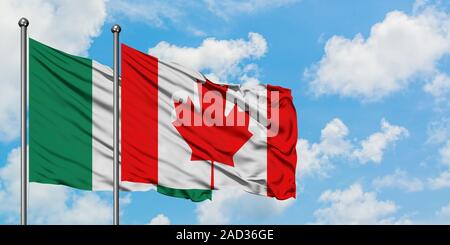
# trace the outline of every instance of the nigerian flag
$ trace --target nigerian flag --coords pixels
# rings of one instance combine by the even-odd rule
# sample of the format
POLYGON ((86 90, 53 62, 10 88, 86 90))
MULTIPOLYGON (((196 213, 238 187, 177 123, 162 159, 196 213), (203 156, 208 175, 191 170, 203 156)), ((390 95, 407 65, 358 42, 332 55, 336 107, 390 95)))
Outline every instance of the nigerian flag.
MULTIPOLYGON (((113 78, 111 69, 92 60, 67 54, 30 39, 29 48, 29 181, 34 182, 64 185, 84 190, 113 190, 113 78)), ((120 187, 125 190, 146 190, 152 186, 137 183, 123 182, 120 187)))

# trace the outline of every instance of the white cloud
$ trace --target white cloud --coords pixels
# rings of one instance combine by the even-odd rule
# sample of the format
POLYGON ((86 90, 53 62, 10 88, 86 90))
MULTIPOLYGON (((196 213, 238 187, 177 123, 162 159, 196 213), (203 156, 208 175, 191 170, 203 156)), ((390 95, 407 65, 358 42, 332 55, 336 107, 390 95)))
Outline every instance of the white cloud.
POLYGON ((450 170, 448 170, 440 173, 440 175, 434 178, 429 178, 428 180, 428 184, 431 189, 435 189, 450 188, 450 170))
POLYGON ((327 207, 318 209, 313 213, 316 219, 316 223, 321 224, 397 224, 410 223, 409 219, 403 218, 398 219, 392 216, 398 211, 399 207, 392 201, 383 201, 377 199, 376 193, 372 192, 364 192, 364 191, 360 184, 353 184, 348 189, 331 191, 333 190, 327 190, 320 195, 319 202, 329 204, 327 207))
POLYGON ((434 96, 440 98, 449 93, 450 93, 450 78, 447 74, 439 73, 434 78, 430 83, 425 84, 424 89, 425 91, 434 96))
POLYGON ((325 128, 321 130, 321 139, 320 146, 321 150, 325 155, 330 156, 335 156, 344 154, 349 151, 352 147, 350 142, 346 138, 349 132, 347 126, 339 119, 335 118, 326 125, 325 128))
POLYGON ((382 119, 381 124, 381 132, 378 132, 371 135, 366 139, 361 142, 361 148, 354 151, 352 155, 357 159, 363 164, 371 161, 375 163, 380 163, 383 157, 384 152, 389 145, 405 137, 408 137, 409 133, 407 129, 400 126, 392 125, 384 119, 382 119))
POLYGON ((238 189, 225 189, 213 193, 213 201, 208 200, 198 204, 196 212, 197 212, 197 217, 199 224, 229 224, 247 220, 262 221, 267 218, 279 215, 282 213, 296 201, 292 199, 281 201, 271 198, 250 194, 238 189))
POLYGON ((253 14, 262 11, 266 10, 280 7, 288 5, 299 1, 297 0, 243 0, 204 0, 209 10, 216 15, 225 19, 228 19, 233 16, 244 13, 245 14, 253 14))
POLYGON ((316 143, 310 144, 307 140, 303 139, 299 139, 296 147, 298 159, 297 169, 300 177, 311 175, 312 176, 316 175, 320 177, 327 177, 327 173, 334 167, 329 161, 322 153, 320 149, 316 143))
MULTIPOLYGON (((112 219, 112 208, 109 202, 105 200, 96 194, 88 192, 79 192, 79 194, 68 188, 61 186, 31 183, 29 191, 29 210, 28 212, 30 223, 37 224, 110 224, 112 219)), ((19 175, 20 171, 20 149, 16 148, 9 153, 6 164, 0 170, 0 214, 13 223, 18 222, 19 205, 20 197, 20 179, 19 175)))
POLYGON ((348 128, 340 119, 336 118, 328 123, 321 131, 321 135, 320 142, 316 143, 311 143, 305 139, 299 139, 297 144, 298 160, 298 165, 300 176, 309 175, 317 175, 323 177, 327 177, 327 172, 333 168, 332 160, 340 157, 348 159, 355 159, 364 164, 370 161, 377 163, 381 162, 385 151, 396 141, 408 136, 408 129, 398 126, 392 125, 384 119, 381 120, 381 131, 374 133, 362 141, 354 143, 347 139, 349 132, 348 128), (356 149, 356 144, 361 145, 356 149))
MULTIPOLYGON (((0 142, 5 142, 15 139, 19 134, 20 117, 19 112, 20 108, 19 91, 19 85, 11 83, 12 80, 3 80, 2 83, 2 96, 0 96, 0 142)), ((2 66, 2 62, 0 60, 0 66, 2 66)), ((17 84, 20 80, 15 80, 17 84)), ((3 73, 2 69, 0 68, 1 73, 3 73)))
POLYGON ((46 1, 42 0, 26 0, 22 1, 6 0, 2 0, 0 4, 1 13, 0 18, 0 28, 4 37, 9 37, 0 39, 0 52, 3 57, 9 57, 0 61, 0 72, 2 75, 2 80, 1 85, 4 92, 0 98, 0 141, 7 141, 14 140, 19 134, 19 95, 20 97, 19 89, 20 85, 19 81, 19 56, 20 52, 19 47, 20 42, 19 37, 19 28, 17 23, 20 17, 24 16, 28 18, 30 22, 29 30, 30 36, 54 47, 73 54, 79 54, 86 55, 87 51, 91 44, 92 38, 97 36, 100 32, 106 16, 105 1, 101 0, 85 0, 77 1, 63 0, 59 1, 53 0, 46 1))
MULTIPOLYGON (((48 193, 48 198, 44 203, 47 205, 36 211, 38 213, 31 216, 37 221, 42 224, 77 224, 81 225, 88 224, 111 224, 112 208, 108 201, 101 199, 100 196, 91 192, 80 194, 67 193, 64 205, 61 205, 61 209, 55 211, 54 206, 55 202, 49 202, 53 199, 54 189, 48 193)), ((43 192, 47 192, 51 188, 45 187, 40 187, 30 191, 43 192)), ((33 205, 32 199, 29 204, 33 205)), ((29 213, 33 212, 32 208, 29 213)), ((61 189, 65 187, 58 187, 61 189)), ((33 199, 33 196, 29 197, 33 199)))
POLYGON ((19 174, 20 168, 19 164, 20 158, 20 149, 14 149, 8 154, 6 165, 0 169, 0 211, 7 213, 14 211, 18 211, 19 195, 20 185, 19 174))
POLYGON ((405 171, 399 170, 398 169, 392 174, 388 175, 374 179, 372 183, 373 186, 378 189, 390 187, 388 188, 398 188, 404 190, 408 192, 415 192, 420 191, 424 189, 424 183, 418 178, 410 177, 405 171))
POLYGON ((247 66, 242 67, 242 62, 261 58, 267 51, 267 43, 263 36, 257 33, 248 33, 248 40, 241 39, 229 40, 218 40, 214 38, 208 38, 204 40, 200 46, 195 48, 191 47, 182 47, 170 44, 164 41, 160 42, 154 47, 149 49, 149 53, 156 56, 161 59, 178 63, 196 70, 212 73, 214 77, 222 81, 238 78, 243 76, 249 72, 254 70, 257 65, 253 65, 253 69, 248 70, 247 66))
POLYGON ((450 140, 448 140, 446 144, 439 150, 441 161, 441 162, 450 166, 450 140))
POLYGON ((339 118, 333 118, 321 131, 320 143, 310 143, 304 139, 299 139, 297 144, 298 160, 298 167, 300 175, 316 175, 324 177, 327 176, 327 172, 333 168, 329 158, 343 156, 348 154, 352 146, 350 142, 346 138, 349 131, 345 124, 339 118))
POLYGON ((163 214, 159 214, 153 218, 150 222, 149 225, 170 225, 170 219, 166 216, 163 214))
MULTIPOLYGON (((325 46, 325 54, 316 65, 305 71, 305 75, 311 79, 310 86, 313 93, 317 95, 330 94, 337 94, 347 97, 356 97, 368 101, 377 100, 390 94, 406 88, 414 76, 422 74, 434 75, 437 69, 436 64, 443 56, 450 53, 450 15, 431 6, 423 7, 417 7, 413 14, 409 15, 399 11, 393 11, 388 13, 383 21, 372 26, 369 36, 365 39, 362 34, 357 34, 352 40, 341 36, 334 36, 328 40, 325 46)), ((434 85, 427 85, 431 89, 434 85)))
POLYGON ((446 217, 450 217, 450 203, 442 207, 441 208, 437 213, 437 215, 446 217))

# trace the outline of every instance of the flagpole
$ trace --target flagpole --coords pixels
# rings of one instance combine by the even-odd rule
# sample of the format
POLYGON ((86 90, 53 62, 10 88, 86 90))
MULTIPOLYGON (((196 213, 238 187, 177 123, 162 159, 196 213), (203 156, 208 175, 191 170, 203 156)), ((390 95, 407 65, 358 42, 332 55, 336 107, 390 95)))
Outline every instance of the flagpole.
POLYGON ((19 21, 18 24, 21 30, 21 180, 20 219, 20 225, 27 225, 27 207, 28 182, 27 155, 27 91, 27 79, 28 81, 27 72, 27 29, 29 22, 27 19, 22 17, 19 21))
POLYGON ((114 146, 114 161, 113 178, 114 176, 113 185, 113 200, 113 225, 119 225, 119 183, 120 179, 119 164, 119 102, 119 63, 119 34, 122 28, 116 24, 110 29, 113 34, 114 66, 113 76, 114 92, 113 104, 114 110, 113 132, 114 146))

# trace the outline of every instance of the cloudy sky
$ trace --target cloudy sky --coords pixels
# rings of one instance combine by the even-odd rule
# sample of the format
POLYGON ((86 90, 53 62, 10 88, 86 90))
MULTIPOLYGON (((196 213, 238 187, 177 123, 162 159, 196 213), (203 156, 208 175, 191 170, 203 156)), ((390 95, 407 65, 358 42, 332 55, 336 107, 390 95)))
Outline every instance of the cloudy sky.
MULTIPOLYGON (((1 0, 0 5, 0 55, 1 92, 0 101, 0 224, 19 223, 19 37, 18 19, 24 15, 30 19, 30 36, 66 52, 91 58, 107 65, 112 64, 112 24, 118 23, 122 26, 121 41, 142 51, 198 69, 214 80, 235 83, 268 83, 292 88, 299 124, 297 183, 298 187, 297 200, 280 201, 236 191, 216 191, 213 200, 198 204, 150 192, 121 194, 121 214, 123 224, 411 224, 450 223, 450 5, 449 1, 403 0, 344 0, 340 1, 322 0, 204 0, 200 1, 88 0, 1 0)), ((33 184, 30 188, 30 224, 107 224, 111 222, 112 193, 78 191, 60 186, 33 184)))

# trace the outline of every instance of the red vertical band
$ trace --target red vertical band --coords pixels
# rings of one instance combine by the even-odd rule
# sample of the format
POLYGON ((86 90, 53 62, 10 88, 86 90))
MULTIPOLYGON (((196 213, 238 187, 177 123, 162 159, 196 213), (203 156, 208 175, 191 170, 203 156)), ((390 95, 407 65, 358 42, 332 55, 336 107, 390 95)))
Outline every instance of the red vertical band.
POLYGON ((282 200, 292 197, 296 198, 296 181, 295 176, 297 157, 296 151, 297 135, 297 119, 296 112, 294 107, 290 90, 280 87, 267 85, 267 115, 269 124, 267 128, 268 132, 267 143, 267 195, 282 200), (279 92, 277 97, 271 92, 279 92))
POLYGON ((121 170, 122 180, 126 181, 157 184, 158 176, 158 62, 157 58, 153 57, 122 44, 122 57, 121 100, 122 104, 121 117, 121 131, 122 135, 121 150, 121 155, 122 159, 121 170))

